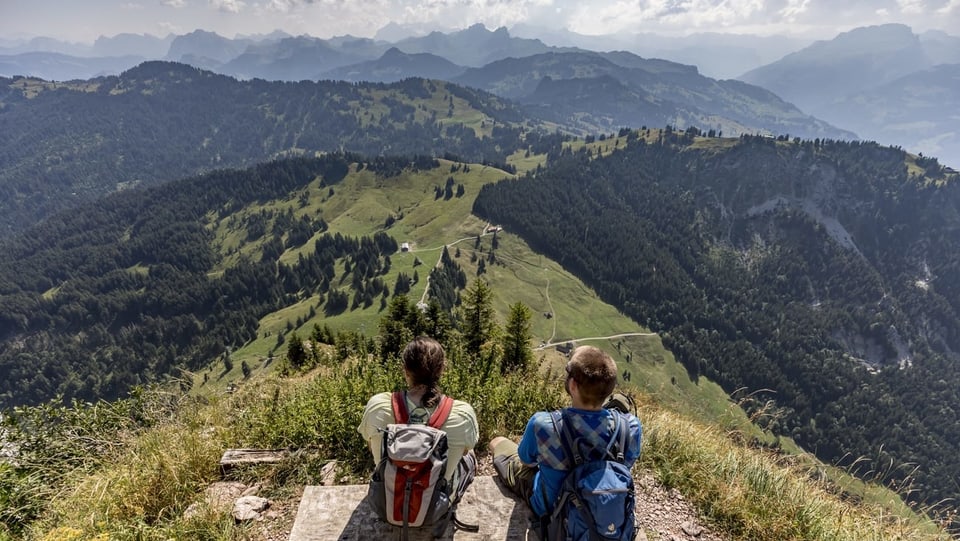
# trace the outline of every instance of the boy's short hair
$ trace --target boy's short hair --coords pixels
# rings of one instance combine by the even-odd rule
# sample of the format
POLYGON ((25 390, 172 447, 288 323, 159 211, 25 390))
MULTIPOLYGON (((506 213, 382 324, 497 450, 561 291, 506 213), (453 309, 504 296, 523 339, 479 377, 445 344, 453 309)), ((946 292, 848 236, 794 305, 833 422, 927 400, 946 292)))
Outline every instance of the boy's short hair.
POLYGON ((605 352, 593 346, 579 346, 573 352, 566 366, 567 377, 576 380, 580 393, 580 397, 587 406, 600 407, 609 395, 613 393, 617 383, 618 371, 615 361, 605 352))

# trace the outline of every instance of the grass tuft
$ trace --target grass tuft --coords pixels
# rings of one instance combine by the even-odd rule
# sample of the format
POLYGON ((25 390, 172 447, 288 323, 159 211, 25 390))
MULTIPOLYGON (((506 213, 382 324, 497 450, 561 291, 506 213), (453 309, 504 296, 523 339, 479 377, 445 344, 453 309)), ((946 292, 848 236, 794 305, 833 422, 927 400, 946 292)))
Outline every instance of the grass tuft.
POLYGON ((640 415, 644 423, 645 435, 641 467, 651 469, 666 486, 677 489, 693 502, 717 529, 735 538, 762 541, 804 540, 808 541, 915 540, 948 540, 950 536, 929 523, 892 515, 882 507, 843 501, 825 481, 815 480, 806 464, 796 457, 745 447, 735 443, 718 429, 702 425, 647 403, 641 407, 640 415))

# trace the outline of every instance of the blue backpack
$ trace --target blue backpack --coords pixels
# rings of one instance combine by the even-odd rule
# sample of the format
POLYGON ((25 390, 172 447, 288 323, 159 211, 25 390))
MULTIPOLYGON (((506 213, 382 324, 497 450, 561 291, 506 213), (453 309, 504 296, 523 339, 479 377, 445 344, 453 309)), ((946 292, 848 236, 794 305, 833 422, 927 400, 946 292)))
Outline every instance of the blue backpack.
POLYGON ((573 467, 567 475, 561 487, 553 512, 542 520, 541 531, 546 533, 545 541, 591 541, 622 540, 631 541, 636 537, 634 483, 630 469, 623 463, 629 429, 623 414, 612 412, 616 421, 615 430, 606 449, 583 448, 584 442, 572 434, 569 421, 563 413, 554 411, 551 415, 567 457, 573 460, 573 467))

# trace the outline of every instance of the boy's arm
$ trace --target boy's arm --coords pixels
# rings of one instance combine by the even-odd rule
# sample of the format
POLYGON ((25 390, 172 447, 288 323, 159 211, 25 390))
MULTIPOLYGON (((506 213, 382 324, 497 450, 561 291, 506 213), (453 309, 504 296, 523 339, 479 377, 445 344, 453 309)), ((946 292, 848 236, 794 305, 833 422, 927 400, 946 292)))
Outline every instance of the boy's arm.
POLYGON ((518 447, 518 457, 523 464, 532 467, 537 466, 538 462, 539 451, 536 434, 536 413, 528 422, 518 447))

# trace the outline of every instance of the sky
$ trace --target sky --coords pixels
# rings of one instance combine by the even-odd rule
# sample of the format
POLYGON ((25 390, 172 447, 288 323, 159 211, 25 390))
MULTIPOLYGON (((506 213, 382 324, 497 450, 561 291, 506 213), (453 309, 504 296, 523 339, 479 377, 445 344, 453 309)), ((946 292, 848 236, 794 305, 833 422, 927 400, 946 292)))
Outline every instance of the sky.
POLYGON ((507 0, 0 0, 0 42, 42 36, 80 43, 91 43, 98 37, 129 33, 156 35, 184 34, 200 28, 226 36, 266 34, 279 29, 293 35, 306 34, 322 38, 346 35, 373 37, 378 30, 389 23, 449 31, 480 23, 490 29, 525 24, 592 35, 625 32, 651 32, 669 35, 684 35, 697 32, 721 32, 764 35, 781 34, 824 40, 856 27, 888 23, 909 24, 916 33, 936 28, 960 36, 960 0, 507 0))

